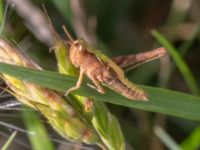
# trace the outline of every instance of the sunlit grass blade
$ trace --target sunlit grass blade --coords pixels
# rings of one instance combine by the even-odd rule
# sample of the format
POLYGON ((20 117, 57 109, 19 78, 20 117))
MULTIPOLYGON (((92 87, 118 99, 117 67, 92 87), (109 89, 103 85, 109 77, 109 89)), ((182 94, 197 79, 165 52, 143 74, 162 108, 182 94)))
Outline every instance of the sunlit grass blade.
POLYGON ((3 5, 3 1, 0 1, 0 36, 2 34, 2 30, 4 25, 4 16, 3 18, 4 14, 3 5))
POLYGON ((169 136, 171 135, 169 135, 160 127, 155 127, 154 130, 155 133, 159 138, 165 145, 168 149, 175 150, 181 150, 181 149, 177 143, 172 139, 173 138, 169 136))
POLYGON ((17 135, 17 131, 14 131, 6 142, 1 149, 2 150, 7 150, 9 146, 12 142, 16 136, 17 135))
POLYGON ((0 1, 0 22, 2 25, 3 16, 4 12, 3 14, 4 11, 3 10, 3 1, 0 1))
POLYGON ((182 149, 187 150, 195 150, 199 148, 200 146, 200 127, 197 127, 188 138, 185 139, 181 145, 182 149))
MULTIPOLYGON (((145 110, 149 111, 162 113, 174 116, 195 120, 200 120, 200 108, 199 110, 200 102, 200 98, 196 96, 191 95, 179 92, 158 88, 142 86, 149 95, 149 102, 141 102, 133 101, 129 100, 113 91, 106 88, 106 94, 101 94, 90 88, 85 84, 78 90, 74 92, 76 94, 89 97, 94 99, 111 103, 123 106, 145 110)), ((3 73, 8 74, 17 78, 31 82, 37 84, 41 86, 50 88, 55 90, 64 92, 75 84, 77 80, 76 78, 64 75, 59 74, 55 72, 45 71, 34 70, 26 68, 0 63, 0 72, 3 73)))
POLYGON ((174 46, 162 35, 157 31, 155 30, 153 30, 152 33, 153 36, 166 48, 171 56, 175 62, 178 68, 182 74, 190 89, 192 93, 197 94, 199 93, 199 89, 196 81, 191 71, 187 65, 184 61, 180 54, 179 54, 174 46))
POLYGON ((4 30, 6 20, 8 9, 8 4, 5 5, 5 9, 3 6, 3 3, 5 2, 1 1, 0 2, 0 35, 2 35, 4 30))
POLYGON ((41 122, 41 121, 36 113, 32 111, 24 111, 26 110, 22 111, 22 114, 26 128, 33 134, 29 134, 28 136, 31 143, 33 149, 36 150, 45 150, 43 149, 53 150, 55 149, 49 138, 48 134, 44 126, 41 122))

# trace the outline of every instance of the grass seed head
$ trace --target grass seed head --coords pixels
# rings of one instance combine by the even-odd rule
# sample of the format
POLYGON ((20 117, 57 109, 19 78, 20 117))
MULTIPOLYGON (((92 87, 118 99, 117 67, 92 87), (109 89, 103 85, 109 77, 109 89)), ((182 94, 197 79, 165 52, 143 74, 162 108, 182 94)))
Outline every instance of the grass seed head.
MULTIPOLYGON (((46 88, 43 88, 39 86, 23 80, 15 78, 5 74, 1 74, 2 79, 5 81, 13 94, 20 102, 33 108, 40 111, 48 120, 51 125, 63 136, 68 139, 75 141, 84 142, 89 144, 102 143, 98 135, 94 129, 84 121, 84 120, 71 105, 69 105, 63 97, 57 93, 53 91, 46 88)), ((20 51, 4 39, 0 38, 0 62, 11 64, 19 66, 26 67, 34 69, 41 69, 39 66, 27 57, 20 51)))

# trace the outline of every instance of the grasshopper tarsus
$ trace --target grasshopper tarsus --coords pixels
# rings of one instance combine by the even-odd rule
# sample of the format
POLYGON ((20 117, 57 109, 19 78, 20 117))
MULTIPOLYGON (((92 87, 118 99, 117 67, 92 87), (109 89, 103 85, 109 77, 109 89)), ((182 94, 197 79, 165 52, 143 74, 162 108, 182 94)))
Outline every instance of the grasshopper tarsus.
POLYGON ((83 80, 84 74, 84 72, 81 68, 80 70, 79 77, 76 83, 76 86, 69 88, 65 94, 66 97, 69 93, 70 93, 80 88, 81 84, 83 80))

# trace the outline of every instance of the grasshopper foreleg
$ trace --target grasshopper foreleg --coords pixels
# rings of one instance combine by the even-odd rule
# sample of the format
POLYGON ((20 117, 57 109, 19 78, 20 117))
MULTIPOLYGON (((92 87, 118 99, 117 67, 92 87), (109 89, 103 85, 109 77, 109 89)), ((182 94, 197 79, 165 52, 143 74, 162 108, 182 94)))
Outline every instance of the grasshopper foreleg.
POLYGON ((66 97, 70 92, 71 92, 75 90, 79 89, 82 83, 84 75, 84 73, 83 69, 80 69, 80 71, 78 81, 77 80, 76 86, 69 88, 65 94, 66 97))

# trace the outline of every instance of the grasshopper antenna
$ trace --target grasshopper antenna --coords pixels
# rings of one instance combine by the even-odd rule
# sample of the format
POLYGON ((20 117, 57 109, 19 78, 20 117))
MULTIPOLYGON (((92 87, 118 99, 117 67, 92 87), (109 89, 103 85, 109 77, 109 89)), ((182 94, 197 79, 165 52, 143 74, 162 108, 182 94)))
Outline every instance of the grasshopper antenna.
POLYGON ((64 25, 62 26, 65 33, 71 42, 75 41, 71 35, 70 34, 66 27, 64 25))

